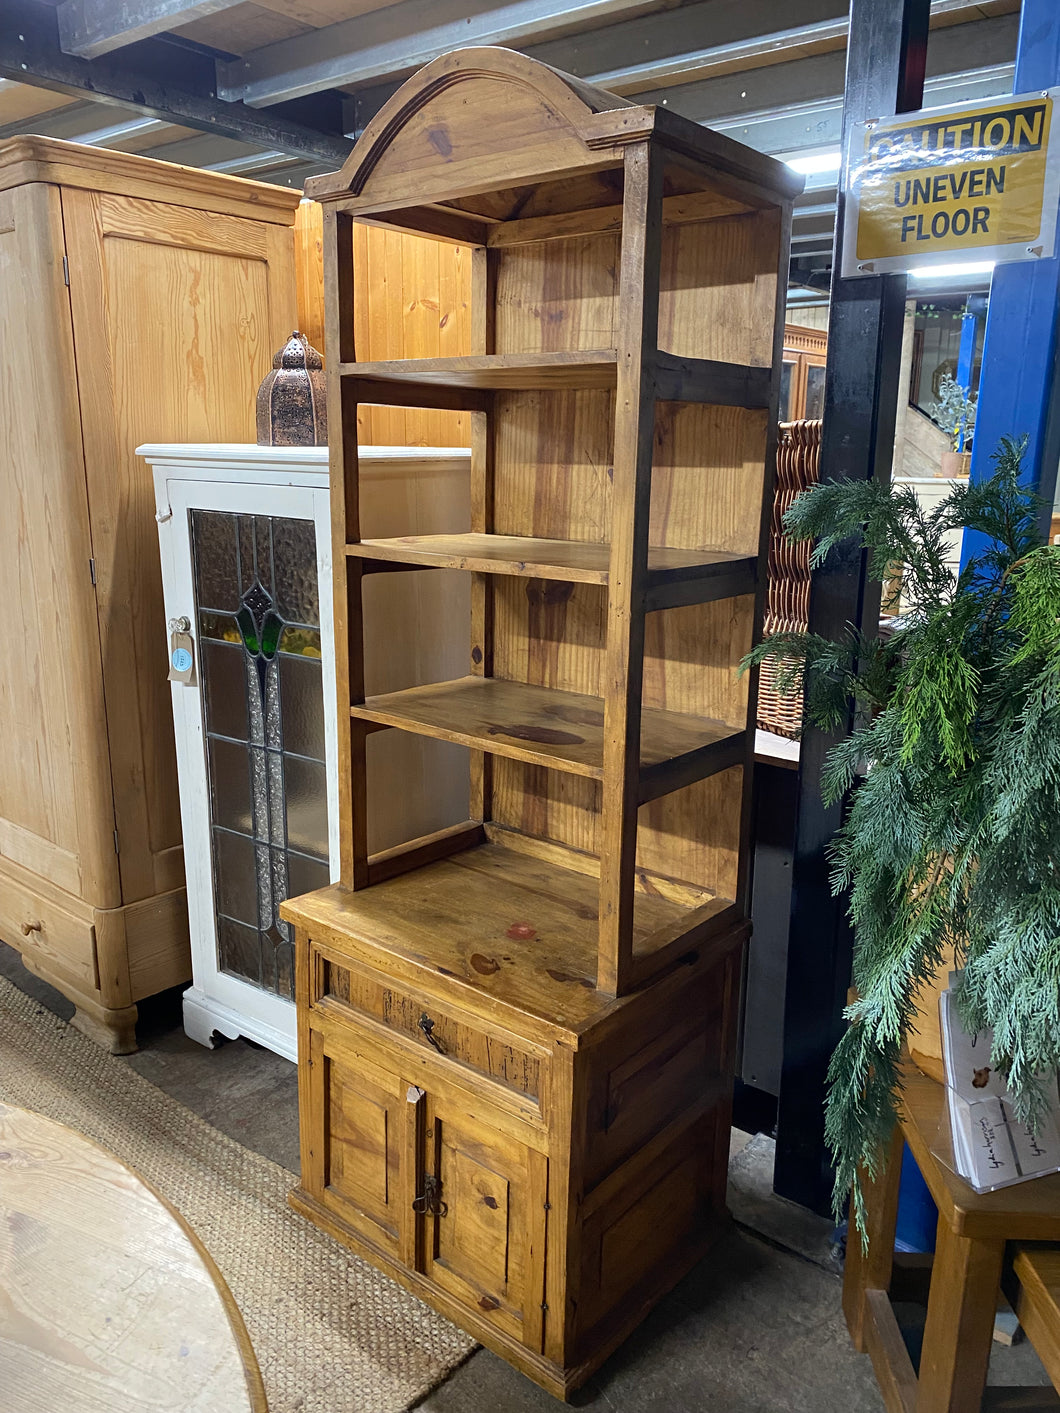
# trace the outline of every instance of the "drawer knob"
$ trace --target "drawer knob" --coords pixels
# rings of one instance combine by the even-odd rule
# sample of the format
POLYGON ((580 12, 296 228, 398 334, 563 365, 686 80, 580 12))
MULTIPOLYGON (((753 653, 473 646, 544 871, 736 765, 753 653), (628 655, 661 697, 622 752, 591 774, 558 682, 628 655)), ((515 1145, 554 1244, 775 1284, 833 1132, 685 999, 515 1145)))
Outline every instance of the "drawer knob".
POLYGON ((419 1019, 418 1026, 427 1040, 435 1049, 440 1054, 446 1054, 445 1050, 441 1042, 435 1037, 433 1033, 435 1022, 427 1013, 423 1013, 419 1019))
POLYGON ((40 932, 44 929, 41 920, 29 922, 23 922, 21 925, 21 931, 24 936, 28 937, 35 932, 40 932))

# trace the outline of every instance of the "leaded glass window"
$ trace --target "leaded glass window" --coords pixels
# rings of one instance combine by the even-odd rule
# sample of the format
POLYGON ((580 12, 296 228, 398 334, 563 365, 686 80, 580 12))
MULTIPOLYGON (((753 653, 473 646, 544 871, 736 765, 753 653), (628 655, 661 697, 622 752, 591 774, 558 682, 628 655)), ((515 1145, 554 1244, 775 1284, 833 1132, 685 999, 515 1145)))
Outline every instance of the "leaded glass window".
POLYGON ((274 994, 293 999, 293 935, 278 913, 282 900, 326 885, 329 880, 327 807, 320 621, 314 523, 307 520, 194 510, 190 511, 208 772, 213 876, 219 969, 274 994))

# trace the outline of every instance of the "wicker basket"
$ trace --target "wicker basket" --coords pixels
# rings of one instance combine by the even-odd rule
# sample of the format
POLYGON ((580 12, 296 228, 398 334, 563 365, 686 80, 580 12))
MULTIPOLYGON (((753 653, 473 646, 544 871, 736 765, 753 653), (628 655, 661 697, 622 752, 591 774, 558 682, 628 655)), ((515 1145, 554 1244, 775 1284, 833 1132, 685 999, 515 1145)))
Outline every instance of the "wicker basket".
MULTIPOLYGON (((786 539, 782 517, 798 494, 819 480, 822 421, 806 420, 780 424, 777 452, 777 478, 772 514, 768 560, 768 583, 764 630, 765 638, 782 631, 805 631, 808 625, 811 550, 808 542, 793 544, 786 539)), ((776 666, 768 662, 760 669, 757 722, 758 728, 795 739, 801 730, 803 706, 802 692, 786 696, 776 691, 776 666)))

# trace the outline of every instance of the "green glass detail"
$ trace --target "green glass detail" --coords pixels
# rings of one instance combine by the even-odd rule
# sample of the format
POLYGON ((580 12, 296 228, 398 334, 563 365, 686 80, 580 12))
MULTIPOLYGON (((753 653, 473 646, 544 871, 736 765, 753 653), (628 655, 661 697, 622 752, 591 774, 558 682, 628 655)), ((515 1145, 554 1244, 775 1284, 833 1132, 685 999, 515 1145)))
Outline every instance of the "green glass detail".
POLYGON ((275 656, 284 626, 283 620, 276 614, 271 597, 258 580, 244 595, 242 603, 236 615, 236 620, 246 649, 251 656, 271 661, 275 656))
POLYGON ((236 618, 245 648, 253 656, 257 657, 260 652, 260 648, 257 636, 257 626, 248 607, 242 606, 237 613, 236 618))
POLYGON ((277 652, 279 640, 285 626, 280 618, 275 614, 271 612, 266 617, 262 625, 261 646, 261 653, 267 660, 271 660, 277 652))

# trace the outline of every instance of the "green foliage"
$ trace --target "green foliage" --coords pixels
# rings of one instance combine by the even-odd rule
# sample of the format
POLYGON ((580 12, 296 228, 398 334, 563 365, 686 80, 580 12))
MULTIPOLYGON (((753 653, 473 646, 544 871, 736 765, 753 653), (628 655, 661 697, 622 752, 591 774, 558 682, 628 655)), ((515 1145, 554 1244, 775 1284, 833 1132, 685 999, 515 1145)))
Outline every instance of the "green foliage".
POLYGON ((939 381, 939 396, 929 409, 930 418, 951 438, 952 450, 958 450, 962 435, 967 440, 973 435, 977 409, 977 395, 973 395, 954 378, 948 374, 944 374, 939 381))
POLYGON ((851 536, 867 550, 871 574, 884 581, 895 563, 906 564, 905 589, 916 606, 887 637, 865 638, 851 630, 839 644, 808 634, 782 634, 759 645, 746 662, 781 662, 780 689, 795 689, 804 670, 808 719, 830 732, 847 732, 829 752, 824 788, 830 802, 852 791, 849 810, 831 848, 835 893, 849 890, 849 911, 855 931, 854 982, 859 999, 847 1009, 848 1026, 831 1060, 825 1131, 836 1163, 836 1214, 852 1190, 854 1218, 865 1234, 860 1168, 874 1178, 895 1117, 900 1051, 915 1023, 915 992, 937 970, 951 944, 964 973, 957 999, 966 1026, 994 1031, 993 1066, 1008 1078, 1020 1116, 1033 1124, 1043 1110, 1039 1076, 1060 1068, 1060 550, 1043 544, 1037 526, 1039 502, 1018 484, 1024 444, 1005 439, 990 481, 956 489, 935 510, 923 512, 911 491, 852 481, 823 483, 798 497, 784 521, 792 539, 816 539, 815 562, 851 536), (994 543, 954 580, 944 564, 944 535, 959 526, 984 531, 994 543))

